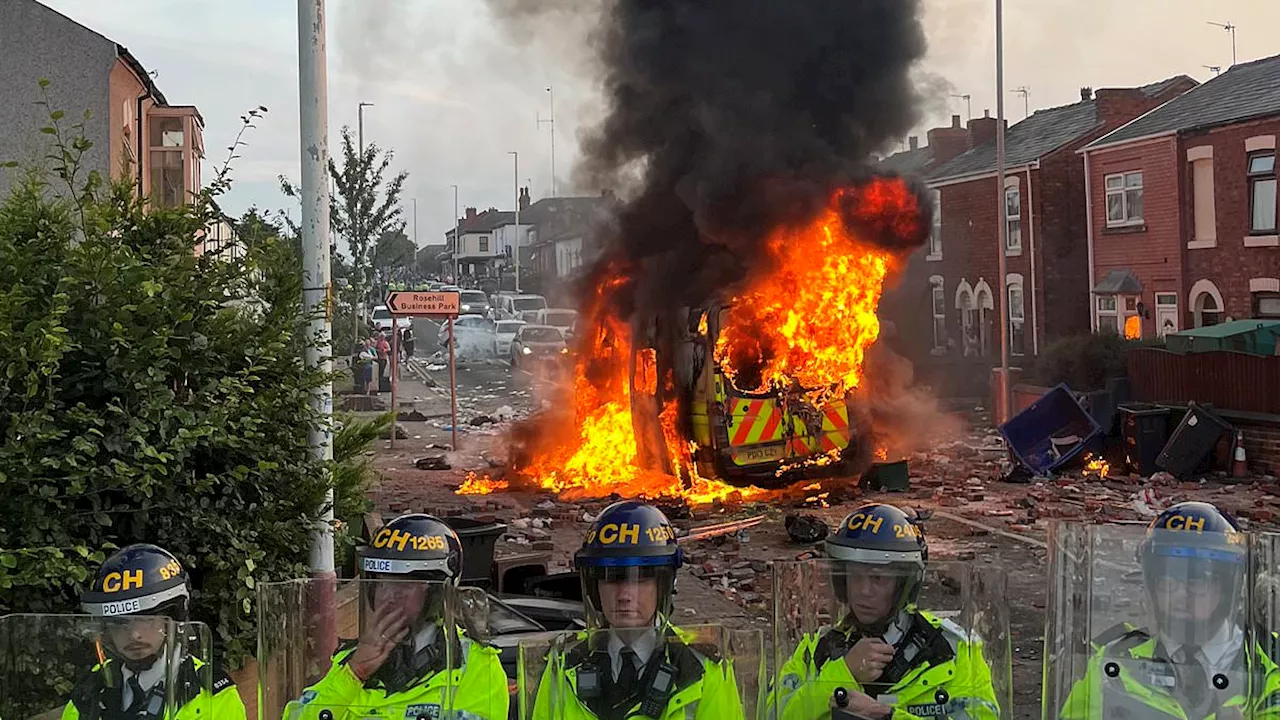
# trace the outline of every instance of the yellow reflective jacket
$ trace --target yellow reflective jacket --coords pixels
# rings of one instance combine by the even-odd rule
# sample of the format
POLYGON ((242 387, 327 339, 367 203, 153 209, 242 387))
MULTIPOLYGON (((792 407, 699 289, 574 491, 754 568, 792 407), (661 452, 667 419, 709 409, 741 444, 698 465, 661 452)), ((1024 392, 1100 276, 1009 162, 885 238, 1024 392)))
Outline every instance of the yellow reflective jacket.
MULTIPOLYGON (((667 661, 678 670, 674 690, 661 713, 653 720, 745 720, 732 660, 721 658, 714 648, 685 644, 691 637, 674 626, 669 626, 668 639, 664 647, 667 661)), ((586 634, 581 634, 577 644, 568 651, 551 657, 539 683, 532 720, 597 720, 597 715, 589 706, 591 701, 579 697, 579 674, 595 654, 586 645, 586 634)), ((649 717, 641 714, 638 700, 627 712, 626 718, 649 717)), ((600 671, 612 671, 606 661, 600 671)))
MULTIPOLYGON (((1090 660, 1085 676, 1073 686, 1059 715, 1059 720, 1102 720, 1126 713, 1130 717, 1191 720, 1176 698, 1158 682, 1151 682, 1151 674, 1143 678, 1142 669, 1148 666, 1154 671, 1163 671, 1164 662, 1141 663, 1155 658, 1157 641, 1142 630, 1135 630, 1099 649, 1090 660)), ((1280 672, 1275 664, 1260 647, 1255 647, 1260 666, 1254 671, 1257 699, 1250 704, 1246 695, 1248 683, 1240 683, 1239 691, 1223 700, 1221 708, 1238 708, 1245 717, 1255 720, 1280 720, 1280 672)), ((1215 720, 1217 712, 1205 716, 1203 720, 1215 720)))
MULTIPOLYGON (((926 623, 940 633, 939 642, 928 650, 936 658, 925 664, 917 662, 892 686, 879 694, 881 701, 894 707, 893 720, 908 720, 914 718, 955 718, 997 720, 1000 716, 990 668, 983 656, 981 640, 973 637, 958 625, 923 611, 915 611, 913 621, 926 623)), ((867 692, 852 675, 842 658, 818 658, 816 651, 823 633, 806 635, 790 658, 781 667, 768 701, 770 716, 783 720, 826 720, 830 718, 832 694, 837 687, 859 692, 867 692)))
MULTIPOLYGON (((73 699, 63 709, 61 720, 93 720, 104 714, 117 714, 123 685, 118 668, 111 659, 93 668, 93 675, 77 685, 73 692, 73 699), (111 713, 113 702, 117 709, 111 713)), ((199 686, 203 683, 193 681, 193 687, 200 688, 195 697, 180 699, 181 705, 175 715, 177 720, 246 720, 246 709, 236 687, 230 678, 215 666, 211 668, 212 674, 211 689, 199 686)), ((189 657, 187 662, 192 670, 199 671, 205 669, 205 662, 189 657)), ((184 666, 184 672, 190 672, 184 666)))
POLYGON ((433 673, 409 690, 389 694, 382 688, 366 688, 349 667, 345 660, 354 652, 354 647, 343 649, 335 654, 329 673, 286 708, 285 720, 315 720, 323 710, 330 710, 333 720, 354 720, 367 717, 376 717, 386 720, 446 717, 444 710, 451 710, 448 720, 505 720, 508 716, 510 700, 507 678, 500 661, 498 649, 460 634, 461 664, 450 671, 433 673), (453 697, 445 698, 447 688, 453 697))

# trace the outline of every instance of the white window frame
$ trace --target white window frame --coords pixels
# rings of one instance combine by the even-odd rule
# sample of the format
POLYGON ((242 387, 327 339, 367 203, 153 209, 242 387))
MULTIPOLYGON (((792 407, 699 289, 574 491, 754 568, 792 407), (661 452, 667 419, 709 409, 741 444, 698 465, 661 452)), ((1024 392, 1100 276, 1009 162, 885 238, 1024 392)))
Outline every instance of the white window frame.
POLYGON ((1121 322, 1121 305, 1117 295, 1096 295, 1095 300, 1095 312, 1098 319, 1097 324, 1098 331, 1106 330, 1122 334, 1123 330, 1121 322))
POLYGON ((1280 227, 1280 181, 1277 177, 1277 154, 1275 149, 1249 152, 1246 157, 1246 172, 1249 214, 1249 232, 1253 235, 1274 235, 1280 227), (1257 220, 1256 209, 1260 193, 1268 186, 1270 187, 1272 217, 1269 227, 1258 227, 1254 224, 1257 220), (1269 173, 1265 171, 1254 172, 1252 168, 1254 161, 1267 157, 1271 158, 1271 169, 1269 173))
POLYGON ((933 206, 932 230, 927 242, 926 261, 940 261, 943 255, 942 236, 942 217, 941 190, 931 190, 931 198, 933 206))
POLYGON ((1104 210, 1107 228, 1141 226, 1145 224, 1144 216, 1145 206, 1144 180, 1142 170, 1109 174, 1104 177, 1104 210), (1143 199, 1143 210, 1137 215, 1132 214, 1130 193, 1135 193, 1143 199), (1111 218, 1111 200, 1114 195, 1120 197, 1121 218, 1111 218))
POLYGON ((931 292, 931 311, 933 335, 933 354, 938 355, 944 354, 947 350, 946 321, 946 301, 944 280, 939 276, 930 277, 931 292))
POLYGON ((1026 300, 1023 282, 1021 275, 1015 273, 1008 276, 1006 282, 1006 301, 1008 305, 1009 327, 1009 344, 1010 354, 1021 356, 1026 355, 1027 344, 1026 331, 1026 300), (1018 350, 1014 348, 1014 336, 1015 328, 1022 332, 1022 348, 1018 350), (1013 301, 1013 294, 1016 288, 1020 301, 1016 307, 1013 301))
POLYGON ((1022 222, 1020 186, 1010 185, 1004 189, 1005 207, 1005 249, 1006 255, 1020 255, 1022 251, 1022 222), (1010 196, 1013 196, 1014 213, 1010 215, 1010 196))

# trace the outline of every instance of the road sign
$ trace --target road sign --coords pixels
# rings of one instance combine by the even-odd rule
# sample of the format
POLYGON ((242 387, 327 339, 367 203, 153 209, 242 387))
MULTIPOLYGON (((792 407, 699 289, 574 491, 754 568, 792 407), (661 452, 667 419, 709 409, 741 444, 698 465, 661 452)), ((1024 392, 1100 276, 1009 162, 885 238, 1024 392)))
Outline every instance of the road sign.
POLYGON ((392 315, 404 317, 448 318, 458 316, 460 308, 460 293, 455 291, 439 292, 405 291, 390 292, 386 300, 387 307, 392 315))

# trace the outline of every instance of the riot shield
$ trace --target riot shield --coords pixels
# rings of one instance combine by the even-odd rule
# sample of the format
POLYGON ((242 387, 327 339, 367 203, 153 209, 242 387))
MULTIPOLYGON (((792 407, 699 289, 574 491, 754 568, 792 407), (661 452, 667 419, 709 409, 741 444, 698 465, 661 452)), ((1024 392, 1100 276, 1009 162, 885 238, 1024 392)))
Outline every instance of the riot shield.
POLYGON ((587 717, 681 717, 733 720, 756 719, 763 679, 763 634, 758 630, 734 630, 717 625, 669 626, 663 628, 585 631, 551 644, 535 696, 534 716, 541 720, 566 720, 587 717))
POLYGON ((990 720, 1012 718, 1012 666, 1005 570, 966 563, 930 563, 922 570, 917 567, 852 563, 823 558, 775 563, 773 673, 762 717, 772 720, 824 720, 882 716, 888 707, 922 717, 990 720))
POLYGON ((496 653, 482 648, 488 595, 476 588, 457 588, 447 583, 416 580, 346 580, 302 579, 259 585, 259 716, 261 720, 295 719, 338 720, 375 716, 438 718, 466 711, 482 717, 506 717, 509 700, 506 678, 496 653))
POLYGON ((563 675, 563 668, 556 665, 552 660, 564 657, 566 647, 576 642, 579 634, 570 632, 550 632, 522 638, 518 645, 518 669, 516 678, 517 690, 515 701, 518 709, 516 716, 522 720, 545 717, 548 708, 560 707, 560 703, 552 695, 564 687, 562 683, 550 682, 545 678, 563 675), (541 694, 545 688, 546 694, 541 694))
POLYGON ((153 717, 174 717, 176 712, 207 717, 211 712, 212 685, 211 636, 208 626, 193 622, 180 623, 163 616, 122 616, 105 618, 85 615, 12 614, 0 618, 0 719, 19 720, 62 717, 70 704, 82 716, 99 714, 101 708, 136 709, 153 717), (137 678, 138 695, 129 678, 137 678))
POLYGON ((1258 598, 1259 577, 1250 569, 1264 567, 1267 542, 1238 533, 1228 536, 1194 530, 1150 530, 1141 526, 1094 526, 1077 523, 1054 523, 1049 532, 1049 586, 1044 655, 1043 717, 1047 720, 1061 719, 1255 717, 1269 685, 1280 683, 1262 661, 1266 633, 1257 633, 1258 617, 1265 617, 1274 603, 1258 598))

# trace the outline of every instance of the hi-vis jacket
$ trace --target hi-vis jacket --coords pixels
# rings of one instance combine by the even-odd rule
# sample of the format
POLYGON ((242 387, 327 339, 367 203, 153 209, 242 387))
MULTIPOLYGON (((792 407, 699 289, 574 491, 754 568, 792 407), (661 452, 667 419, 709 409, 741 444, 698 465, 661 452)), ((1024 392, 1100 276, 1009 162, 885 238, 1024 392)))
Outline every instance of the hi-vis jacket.
MULTIPOLYGON (((64 708, 60 720, 98 720, 103 717, 113 718, 121 717, 122 690, 124 683, 120 668, 110 659, 94 668, 92 674, 73 689, 71 701, 64 708)), ((236 687, 229 677, 214 666, 211 692, 193 681, 191 687, 198 688, 194 697, 178 697, 181 704, 175 715, 176 720, 246 720, 246 710, 236 687)), ((204 669, 205 662, 187 657, 182 672, 184 676, 204 669)))
MULTIPOLYGON (((899 680, 886 690, 874 695, 894 708, 893 719, 934 718, 998 720, 999 712, 989 666, 983 657, 981 641, 973 638, 956 624, 922 611, 916 611, 912 622, 924 622, 941 633, 944 642, 923 651, 912 660, 912 666, 899 680)), ((821 633, 806 635, 791 658, 780 669, 769 703, 771 712, 776 709, 778 720, 826 720, 830 718, 832 693, 837 688, 870 694, 852 675, 843 658, 815 657, 821 637, 821 633)))
MULTIPOLYGON (((663 710, 652 720, 745 720, 732 661, 720 657, 714 648, 685 644, 690 637, 674 626, 668 626, 666 642, 648 662, 656 661, 658 652, 665 652, 667 662, 677 668, 677 677, 673 691, 663 710)), ((579 696, 579 675, 587 665, 594 664, 603 672, 612 672, 607 650, 591 651, 583 634, 578 645, 562 655, 557 655, 551 659, 541 678, 532 720, 600 720, 598 715, 589 706, 592 702, 579 696)), ((640 713, 642 700, 638 698, 622 718, 650 718, 640 713)))
MULTIPOLYGON (((1142 630, 1134 630, 1100 648, 1090 661, 1086 674, 1072 689, 1059 716, 1060 720, 1102 720, 1121 716, 1165 720, 1201 720, 1200 714, 1190 717, 1168 688, 1176 684, 1173 670, 1166 662, 1157 659, 1157 641, 1142 630)), ((1236 682, 1238 690, 1221 699, 1221 709, 1236 708, 1243 716, 1252 720, 1280 720, 1280 670, 1260 647, 1255 647, 1259 666, 1254 673, 1256 686, 1253 691, 1259 699, 1249 708, 1245 694, 1248 683, 1236 682)), ((1203 716, 1203 720, 1216 720, 1219 711, 1203 716)))
POLYGON ((356 720, 372 716, 384 720, 414 720, 421 718, 456 720, 505 720, 508 716, 510 700, 507 678, 496 648, 460 635, 461 664, 450 671, 435 672, 408 690, 389 694, 382 688, 367 688, 355 675, 346 662, 355 647, 340 650, 335 656, 330 671, 298 700, 290 703, 286 711, 286 720, 315 720, 321 711, 328 709, 336 720, 356 720), (446 703, 445 688, 452 692, 452 699, 446 703), (447 717, 441 707, 452 711, 447 717))

